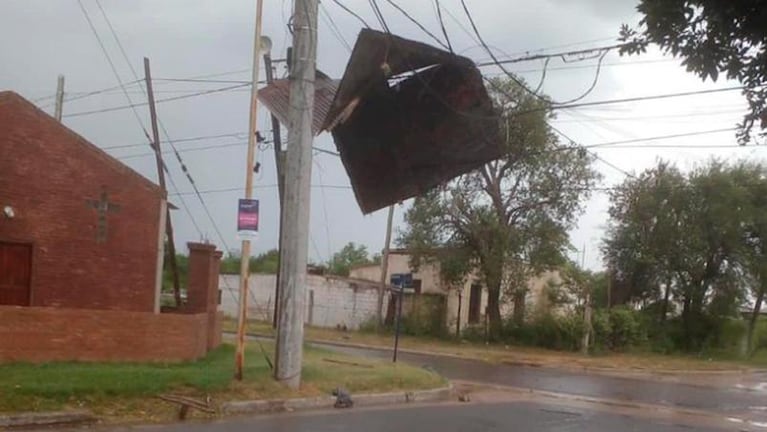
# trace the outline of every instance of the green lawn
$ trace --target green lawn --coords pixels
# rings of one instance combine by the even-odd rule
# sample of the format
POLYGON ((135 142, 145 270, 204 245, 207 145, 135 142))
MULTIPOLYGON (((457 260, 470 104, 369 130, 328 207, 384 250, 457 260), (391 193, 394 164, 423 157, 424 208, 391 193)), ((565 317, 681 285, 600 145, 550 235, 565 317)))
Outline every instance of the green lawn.
MULTIPOLYGON (((53 410, 67 408, 90 408, 98 415, 118 419, 157 420, 172 419, 173 406, 154 397, 163 393, 182 394, 202 399, 209 394, 215 402, 244 399, 262 399, 327 394, 338 385, 348 388, 352 393, 386 391, 401 389, 434 388, 445 384, 442 378, 425 370, 405 365, 338 355, 327 351, 306 347, 305 352, 302 388, 297 392, 291 391, 272 380, 269 366, 257 346, 251 346, 247 349, 243 383, 232 381, 234 349, 231 345, 224 345, 199 361, 171 364, 69 363, 30 364, 22 363, 0 365, 0 412, 53 410)), ((263 344, 270 357, 273 350, 272 344, 263 344)))
MULTIPOLYGON (((522 346, 509 346, 501 344, 490 344, 423 337, 416 337, 403 335, 400 339, 400 348, 464 357, 498 363, 527 364, 557 368, 595 368, 619 371, 692 371, 744 370, 753 367, 767 368, 767 350, 762 350, 749 360, 743 360, 732 354, 713 355, 704 357, 689 355, 665 355, 647 352, 609 353, 598 355, 584 356, 577 352, 556 351, 542 348, 522 346)), ((305 337, 307 341, 324 341, 376 346, 390 348, 393 343, 393 335, 354 331, 340 331, 335 329, 312 327, 305 327, 305 337)), ((246 328, 249 333, 265 335, 274 335, 270 323, 251 321, 246 328)), ((225 331, 236 331, 236 321, 227 318, 223 325, 225 331)))

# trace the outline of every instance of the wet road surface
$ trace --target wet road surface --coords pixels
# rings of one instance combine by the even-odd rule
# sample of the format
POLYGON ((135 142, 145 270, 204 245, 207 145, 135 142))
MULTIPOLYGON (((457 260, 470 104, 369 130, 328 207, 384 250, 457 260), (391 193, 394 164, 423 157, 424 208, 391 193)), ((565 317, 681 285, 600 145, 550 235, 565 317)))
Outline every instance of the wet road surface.
POLYGON ((454 432, 490 432, 501 431, 552 432, 575 431, 605 432, 626 431, 667 432, 686 431, 712 431, 721 429, 677 423, 672 420, 656 420, 639 418, 599 411, 573 410, 558 406, 527 402, 515 403, 424 406, 327 412, 296 415, 285 414, 261 417, 236 419, 223 422, 119 429, 114 430, 178 432, 186 431, 229 432, 272 431, 308 432, 383 431, 454 432))
MULTIPOLYGON (((751 391, 734 388, 715 388, 703 386, 625 378, 550 369, 487 363, 479 361, 447 357, 405 353, 400 353, 399 358, 408 363, 431 368, 450 379, 470 381, 572 395, 624 401, 717 412, 727 415, 743 414, 760 420, 767 419, 767 392, 751 391)), ((392 357, 390 351, 323 346, 323 347, 356 355, 387 359, 392 357)))

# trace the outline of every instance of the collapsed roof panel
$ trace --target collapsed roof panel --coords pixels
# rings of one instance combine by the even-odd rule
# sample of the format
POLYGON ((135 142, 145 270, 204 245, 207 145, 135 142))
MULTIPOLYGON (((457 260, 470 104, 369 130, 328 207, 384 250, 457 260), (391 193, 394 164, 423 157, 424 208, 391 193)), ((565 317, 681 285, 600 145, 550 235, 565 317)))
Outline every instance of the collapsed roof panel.
MULTIPOLYGON (((258 90, 257 97, 266 107, 271 113, 275 115, 281 124, 289 128, 289 115, 290 79, 279 79, 258 90)), ((339 81, 331 79, 326 75, 318 70, 316 74, 315 83, 315 90, 314 107, 312 127, 314 136, 322 130, 322 126, 335 96, 339 81)))
POLYGON ((422 43, 371 30, 365 29, 359 35, 352 55, 322 127, 331 131, 362 211, 368 213, 417 195, 501 156, 497 119, 479 71, 471 60, 422 43))

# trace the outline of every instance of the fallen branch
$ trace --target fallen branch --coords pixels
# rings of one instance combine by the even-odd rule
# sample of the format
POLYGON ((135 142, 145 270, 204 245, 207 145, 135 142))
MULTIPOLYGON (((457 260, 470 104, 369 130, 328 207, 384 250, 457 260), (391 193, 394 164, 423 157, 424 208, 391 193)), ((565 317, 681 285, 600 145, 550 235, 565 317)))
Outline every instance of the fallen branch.
POLYGON ((321 359, 326 362, 337 364, 352 366, 356 367, 369 368, 374 368, 374 366, 373 365, 347 361, 325 358, 321 359))

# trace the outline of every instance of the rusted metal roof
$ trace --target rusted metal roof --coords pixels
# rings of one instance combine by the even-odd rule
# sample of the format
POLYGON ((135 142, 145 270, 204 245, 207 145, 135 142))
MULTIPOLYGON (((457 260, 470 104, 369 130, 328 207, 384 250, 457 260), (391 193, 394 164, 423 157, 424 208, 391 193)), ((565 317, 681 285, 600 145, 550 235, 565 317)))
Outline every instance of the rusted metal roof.
MULTIPOLYGON (((290 79, 279 79, 260 89, 257 94, 258 98, 267 108, 271 113, 275 115, 282 125, 289 128, 288 115, 289 111, 290 79)), ((333 80, 323 73, 317 70, 315 81, 315 92, 313 122, 312 127, 314 136, 322 130, 322 126, 335 95, 338 86, 339 80, 333 80)))
POLYGON ((425 193, 432 188, 457 176, 468 172, 502 156, 496 115, 478 69, 471 60, 425 44, 364 28, 360 33, 342 79, 322 127, 331 131, 350 179, 359 205, 364 213, 369 213, 405 199, 425 193))

